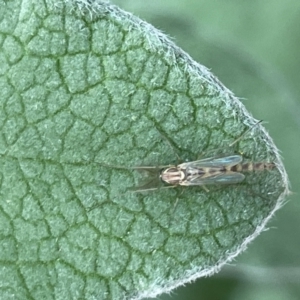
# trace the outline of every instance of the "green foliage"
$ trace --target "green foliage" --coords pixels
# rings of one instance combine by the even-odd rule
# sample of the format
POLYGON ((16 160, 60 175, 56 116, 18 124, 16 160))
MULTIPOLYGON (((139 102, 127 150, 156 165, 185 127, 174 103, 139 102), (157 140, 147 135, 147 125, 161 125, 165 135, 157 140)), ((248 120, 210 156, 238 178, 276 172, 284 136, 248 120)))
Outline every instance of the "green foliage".
POLYGON ((265 223, 279 206, 287 190, 285 173, 273 143, 260 125, 256 126, 232 147, 228 145, 256 123, 241 104, 205 67, 198 64, 153 27, 111 5, 98 2, 89 5, 84 1, 62 3, 13 0, 1 4, 0 27, 0 129, 0 168, 1 172, 0 213, 0 266, 1 298, 40 299, 138 299, 159 294, 198 277, 214 273, 218 268, 238 254, 263 228, 265 223), (244 182, 238 185, 210 187, 209 193, 200 187, 165 189, 144 193, 131 193, 128 188, 138 186, 142 177, 131 167, 143 165, 163 165, 178 163, 176 153, 184 160, 195 160, 207 152, 210 156, 242 153, 245 161, 274 161, 278 168, 274 171, 248 174, 244 182))

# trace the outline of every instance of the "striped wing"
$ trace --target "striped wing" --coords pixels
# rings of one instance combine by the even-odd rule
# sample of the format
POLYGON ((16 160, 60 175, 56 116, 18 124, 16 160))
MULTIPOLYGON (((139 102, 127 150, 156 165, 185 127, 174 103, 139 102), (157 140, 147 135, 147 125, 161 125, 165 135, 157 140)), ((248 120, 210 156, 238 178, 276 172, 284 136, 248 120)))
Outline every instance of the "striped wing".
POLYGON ((201 176, 196 176, 192 179, 188 181, 181 183, 181 185, 187 186, 206 185, 210 185, 217 184, 215 185, 222 184, 233 184, 238 183, 244 180, 245 177, 244 174, 237 172, 227 172, 225 173, 216 173, 212 175, 205 175, 205 177, 201 176))
POLYGON ((189 162, 178 165, 178 167, 183 168, 181 169, 193 168, 197 169, 198 168, 218 168, 232 166, 236 165, 242 161, 243 160, 242 156, 238 155, 234 155, 230 156, 227 156, 219 158, 208 158, 196 161, 189 162))

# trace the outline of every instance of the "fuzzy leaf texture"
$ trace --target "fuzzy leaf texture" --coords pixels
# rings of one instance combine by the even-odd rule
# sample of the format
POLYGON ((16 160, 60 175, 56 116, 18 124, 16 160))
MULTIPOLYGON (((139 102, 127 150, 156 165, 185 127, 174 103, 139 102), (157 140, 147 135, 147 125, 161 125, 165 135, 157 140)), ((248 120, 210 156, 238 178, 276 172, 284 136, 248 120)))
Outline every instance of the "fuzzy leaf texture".
POLYGON ((287 178, 276 148, 264 128, 253 119, 238 99, 204 67, 195 62, 163 34, 150 25, 110 4, 97 1, 1 0, 0 5, 0 243, 0 299, 139 299, 155 296, 202 276, 211 275, 245 249, 248 243, 262 231, 267 221, 280 206, 287 191, 287 178), (130 191, 147 179, 147 174, 138 172, 131 167, 176 164, 211 156, 234 155, 242 155, 245 162, 275 162, 275 170, 247 173, 245 180, 237 184, 190 187, 180 187, 143 192, 130 191), (229 145, 250 128, 233 146, 229 145))

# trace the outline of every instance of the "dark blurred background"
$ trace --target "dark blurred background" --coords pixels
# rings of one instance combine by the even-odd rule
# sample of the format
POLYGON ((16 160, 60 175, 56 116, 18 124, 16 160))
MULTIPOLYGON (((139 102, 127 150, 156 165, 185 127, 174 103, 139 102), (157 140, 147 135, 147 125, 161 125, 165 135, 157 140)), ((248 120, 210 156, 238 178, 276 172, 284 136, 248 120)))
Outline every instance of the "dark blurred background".
POLYGON ((214 300, 296 300, 300 299, 300 182, 299 178, 300 160, 300 39, 300 0, 275 0, 269 1, 253 0, 249 1, 233 0, 184 0, 147 1, 143 0, 111 0, 115 4, 147 21, 167 34, 197 61, 209 68, 221 81, 239 97, 243 99, 243 103, 256 119, 267 121, 264 124, 280 150, 290 179, 293 194, 288 198, 289 202, 279 211, 268 225, 268 232, 261 234, 235 262, 223 268, 221 272, 212 277, 199 279, 193 283, 178 289, 170 295, 164 295, 156 298, 162 300, 193 299, 214 300))

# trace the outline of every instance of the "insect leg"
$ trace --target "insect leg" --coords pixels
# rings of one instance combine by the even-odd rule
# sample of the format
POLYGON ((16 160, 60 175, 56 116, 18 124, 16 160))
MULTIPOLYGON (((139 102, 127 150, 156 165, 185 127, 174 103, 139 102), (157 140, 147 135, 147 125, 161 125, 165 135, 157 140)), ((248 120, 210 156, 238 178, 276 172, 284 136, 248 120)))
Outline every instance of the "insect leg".
POLYGON ((249 132, 256 126, 261 123, 262 123, 262 120, 259 121, 254 124, 254 125, 249 128, 244 132, 235 140, 230 144, 229 143, 229 147, 231 147, 237 143, 239 141, 249 132))
POLYGON ((172 144, 168 137, 155 125, 156 128, 159 133, 165 140, 169 146, 175 154, 177 158, 178 162, 182 162, 183 161, 175 149, 174 145, 172 145, 172 144))
POLYGON ((209 190, 205 185, 200 186, 206 191, 204 192, 207 192, 208 194, 209 190))
MULTIPOLYGON (((250 131, 256 126, 264 121, 261 120, 257 122, 254 125, 247 129, 236 139, 231 143, 227 146, 231 147, 233 146, 239 141, 250 131)), ((215 153, 219 151, 217 150, 225 150, 222 148, 217 148, 215 149, 211 149, 200 154, 197 158, 198 161, 199 159, 200 161, 201 157, 206 156, 209 152, 213 152, 215 153)))
POLYGON ((150 187, 150 186, 153 181, 151 181, 144 185, 136 187, 137 188, 132 188, 128 190, 130 192, 135 193, 151 191, 166 189, 173 188, 177 187, 175 186, 177 185, 163 186, 156 186, 150 187))

